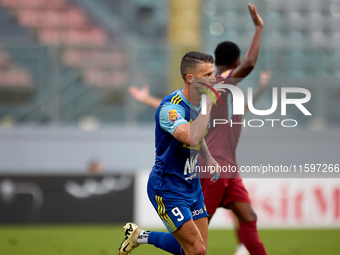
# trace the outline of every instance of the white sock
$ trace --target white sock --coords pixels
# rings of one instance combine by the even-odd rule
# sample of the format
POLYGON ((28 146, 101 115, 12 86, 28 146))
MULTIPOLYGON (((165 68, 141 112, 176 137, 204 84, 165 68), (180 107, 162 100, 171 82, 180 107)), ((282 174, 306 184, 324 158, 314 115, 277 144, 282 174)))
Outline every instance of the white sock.
POLYGON ((137 243, 140 244, 148 244, 148 239, 150 232, 150 231, 141 230, 141 231, 137 239, 137 243))
POLYGON ((241 244, 238 244, 236 251, 234 254, 235 255, 248 255, 250 254, 247 249, 243 243, 239 243, 241 244))

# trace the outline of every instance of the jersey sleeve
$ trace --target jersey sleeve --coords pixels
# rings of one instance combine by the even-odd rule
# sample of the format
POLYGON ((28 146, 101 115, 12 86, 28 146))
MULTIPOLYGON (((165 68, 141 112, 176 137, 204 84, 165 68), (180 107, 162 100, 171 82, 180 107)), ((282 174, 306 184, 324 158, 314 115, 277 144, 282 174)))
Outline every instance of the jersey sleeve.
POLYGON ((170 133, 172 135, 177 127, 181 124, 188 123, 188 122, 185 118, 185 110, 182 106, 175 104, 167 103, 162 106, 159 116, 160 124, 160 125, 163 130, 170 133))

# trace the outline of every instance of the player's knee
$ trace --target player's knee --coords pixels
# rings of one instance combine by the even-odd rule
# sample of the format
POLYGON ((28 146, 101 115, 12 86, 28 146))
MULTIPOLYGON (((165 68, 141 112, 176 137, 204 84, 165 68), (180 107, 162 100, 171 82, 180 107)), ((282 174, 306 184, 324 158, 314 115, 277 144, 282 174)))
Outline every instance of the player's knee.
POLYGON ((251 217, 251 221, 257 221, 257 214, 253 211, 252 210, 251 217))
POLYGON ((202 245, 197 246, 195 249, 193 254, 196 255, 206 255, 207 251, 205 247, 203 246, 205 245, 200 244, 202 245))
POLYGON ((246 220, 245 218, 245 222, 257 221, 257 215, 252 209, 247 215, 246 220))
POLYGON ((242 215, 242 219, 241 217, 240 222, 246 222, 257 221, 257 216, 253 209, 248 210, 245 214, 244 212, 242 215))

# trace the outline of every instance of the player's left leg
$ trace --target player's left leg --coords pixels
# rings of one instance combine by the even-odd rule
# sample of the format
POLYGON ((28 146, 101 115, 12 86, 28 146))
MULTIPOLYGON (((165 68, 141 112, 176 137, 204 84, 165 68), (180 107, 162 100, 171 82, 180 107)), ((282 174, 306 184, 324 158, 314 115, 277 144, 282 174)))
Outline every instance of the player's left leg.
POLYGON ((235 253, 232 255, 250 255, 250 254, 247 249, 243 242, 242 243, 242 238, 240 232, 239 223, 238 219, 235 214, 231 211, 230 212, 231 216, 233 219, 233 226, 235 234, 236 240, 237 240, 237 244, 235 253))
POLYGON ((129 255, 133 249, 137 247, 142 244, 150 244, 156 247, 175 255, 184 255, 183 250, 178 242, 174 236, 170 233, 162 232, 158 232, 152 231, 152 232, 140 229, 135 223, 128 223, 123 227, 123 231, 125 235, 125 238, 122 243, 119 249, 119 255, 129 255))
POLYGON ((208 241, 208 221, 207 217, 203 217, 205 218, 201 218, 193 221, 199 230, 203 239, 205 248, 207 249, 208 241))

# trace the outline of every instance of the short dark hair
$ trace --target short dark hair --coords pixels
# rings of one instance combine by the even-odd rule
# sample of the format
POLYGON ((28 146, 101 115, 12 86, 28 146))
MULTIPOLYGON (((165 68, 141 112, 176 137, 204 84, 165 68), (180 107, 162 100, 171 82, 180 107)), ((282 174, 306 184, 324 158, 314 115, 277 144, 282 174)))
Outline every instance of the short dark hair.
POLYGON ((214 59, 212 55, 205 53, 204 53, 193 51, 186 53, 185 55, 182 59, 180 69, 182 77, 184 80, 185 82, 186 78, 186 75, 191 72, 196 68, 199 63, 214 63, 214 59))
POLYGON ((219 44, 218 45, 215 50, 215 62, 216 66, 226 65, 228 66, 232 66, 239 59, 240 55, 240 50, 238 46, 234 43, 232 42, 226 41, 219 44))

